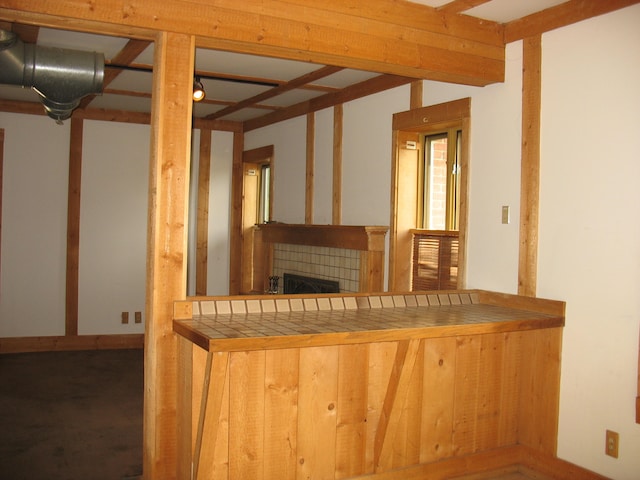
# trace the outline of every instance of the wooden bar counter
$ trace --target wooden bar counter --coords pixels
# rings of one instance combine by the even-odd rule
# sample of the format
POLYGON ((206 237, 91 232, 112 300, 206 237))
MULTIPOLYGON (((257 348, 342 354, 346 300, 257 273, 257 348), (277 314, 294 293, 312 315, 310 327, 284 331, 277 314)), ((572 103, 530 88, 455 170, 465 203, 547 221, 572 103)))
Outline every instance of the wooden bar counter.
POLYGON ((562 302, 475 290, 402 294, 377 294, 214 297, 195 297, 174 304, 174 331, 179 334, 179 377, 178 420, 179 478, 214 479, 440 479, 522 463, 526 458, 556 455, 561 341, 565 310, 562 302))

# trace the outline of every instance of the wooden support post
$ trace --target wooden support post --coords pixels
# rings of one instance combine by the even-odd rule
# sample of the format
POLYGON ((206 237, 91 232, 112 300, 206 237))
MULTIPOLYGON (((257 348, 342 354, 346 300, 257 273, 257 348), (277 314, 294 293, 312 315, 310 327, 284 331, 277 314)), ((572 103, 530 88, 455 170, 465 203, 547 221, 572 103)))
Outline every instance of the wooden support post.
POLYGON ((172 329, 173 301, 186 297, 186 282, 187 220, 192 108, 192 90, 195 50, 194 36, 163 32, 158 34, 155 47, 151 132, 147 269, 145 353, 144 424, 143 447, 143 474, 145 479, 159 480, 177 478, 177 341, 172 329))
POLYGON ((340 225, 342 222, 342 175, 343 123, 343 104, 334 105, 333 153, 333 180, 332 225, 340 225))
POLYGON ((519 295, 536 296, 539 201, 540 141, 541 74, 541 35, 523 40, 523 47, 522 141, 521 176, 520 231, 519 265, 518 274, 518 291, 519 295))
POLYGON ((313 211, 314 187, 315 153, 315 112, 307 113, 306 148, 306 159, 305 192, 305 224, 313 224, 313 211))
POLYGON ((229 258, 230 263, 229 272, 229 295, 238 295, 241 291, 242 283, 243 261, 243 248, 238 248, 245 240, 243 237, 243 196, 244 174, 243 160, 244 138, 244 132, 234 132, 233 145, 232 181, 231 190, 231 211, 230 244, 236 247, 231 248, 229 258))
POLYGON ((83 120, 73 117, 70 123, 70 142, 69 163, 68 194, 67 231, 66 287, 65 330, 65 336, 78 336, 78 299, 79 277, 79 248, 80 216, 81 188, 82 153, 83 135, 83 120))
POLYGON ((196 295, 207 295, 207 289, 208 238, 209 200, 211 157, 211 143, 212 131, 209 129, 201 129, 200 138, 198 179, 197 223, 196 270, 196 286, 195 291, 196 295))

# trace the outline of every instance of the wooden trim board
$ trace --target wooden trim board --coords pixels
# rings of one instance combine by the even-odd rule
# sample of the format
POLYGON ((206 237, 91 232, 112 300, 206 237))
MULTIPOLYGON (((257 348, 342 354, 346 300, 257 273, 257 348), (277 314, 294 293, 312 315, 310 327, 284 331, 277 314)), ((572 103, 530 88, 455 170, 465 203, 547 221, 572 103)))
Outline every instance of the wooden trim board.
POLYGON ((144 334, 129 334, 119 335, 87 335, 65 336, 25 337, 12 337, 0 338, 0 354, 56 351, 87 350, 120 349, 136 349, 143 348, 144 344, 144 334))

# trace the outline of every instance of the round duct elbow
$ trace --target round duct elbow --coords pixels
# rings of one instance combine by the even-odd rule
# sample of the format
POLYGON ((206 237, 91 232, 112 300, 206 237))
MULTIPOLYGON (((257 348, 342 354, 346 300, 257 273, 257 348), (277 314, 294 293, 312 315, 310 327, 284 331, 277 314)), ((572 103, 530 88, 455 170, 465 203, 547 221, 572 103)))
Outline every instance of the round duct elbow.
POLYGON ((46 113, 58 122, 69 118, 84 96, 102 93, 104 74, 104 55, 100 53, 37 46, 32 44, 25 44, 17 38, 2 41, 3 35, 0 35, 0 83, 18 85, 31 88, 41 96, 46 113))

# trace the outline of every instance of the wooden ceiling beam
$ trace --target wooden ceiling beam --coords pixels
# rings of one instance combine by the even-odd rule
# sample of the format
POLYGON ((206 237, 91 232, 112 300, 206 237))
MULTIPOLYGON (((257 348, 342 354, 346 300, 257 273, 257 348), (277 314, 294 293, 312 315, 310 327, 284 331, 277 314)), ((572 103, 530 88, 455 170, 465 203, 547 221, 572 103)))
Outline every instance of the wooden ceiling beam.
MULTIPOLYGON (((128 65, 134 61, 151 43, 150 41, 133 39, 130 39, 120 52, 113 57, 110 62, 120 65, 128 65)), ((104 71, 103 86, 103 90, 123 71, 118 69, 107 69, 104 71)), ((83 98, 78 108, 85 109, 97 95, 90 95, 83 98)))
POLYGON ((504 57, 503 26, 460 15, 449 15, 423 5, 385 0, 372 0, 363 6, 362 2, 337 0, 244 1, 230 0, 192 0, 187 4, 178 0, 137 0, 135 6, 116 0, 94 0, 89 4, 84 0, 67 0, 63 3, 44 0, 4 0, 0 18, 17 18, 58 28, 81 30, 89 29, 95 33, 134 32, 133 38, 147 38, 157 31, 172 31, 196 36, 197 47, 223 49, 239 53, 250 53, 392 74, 474 85, 486 85, 504 80, 504 57))
POLYGON ((308 100, 261 117, 243 122, 245 132, 283 121, 289 119, 308 113, 317 111, 386 90, 412 82, 414 79, 407 77, 402 77, 391 75, 381 75, 350 86, 338 92, 328 94, 308 100))
POLYGON ((509 43, 542 34, 546 32, 590 18, 604 14, 639 3, 640 0, 569 0, 569 1, 522 18, 510 22, 505 25, 504 35, 505 43, 509 43))
POLYGON ((39 31, 39 26, 17 23, 5 22, 0 22, 0 29, 13 32, 25 43, 29 43, 33 44, 37 42, 39 31))
POLYGON ((243 108, 250 107, 265 100, 282 94, 286 92, 303 86, 309 83, 328 76, 343 70, 341 67, 326 66, 312 72, 305 74, 286 83, 278 86, 247 99, 238 102, 210 115, 204 118, 211 119, 222 118, 224 116, 237 111, 243 108))

